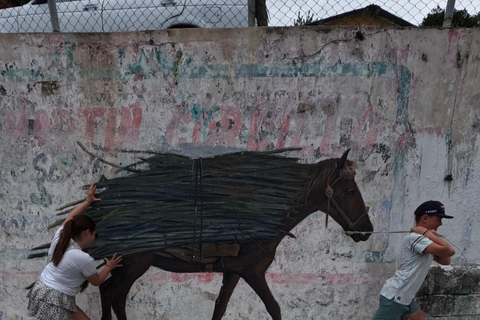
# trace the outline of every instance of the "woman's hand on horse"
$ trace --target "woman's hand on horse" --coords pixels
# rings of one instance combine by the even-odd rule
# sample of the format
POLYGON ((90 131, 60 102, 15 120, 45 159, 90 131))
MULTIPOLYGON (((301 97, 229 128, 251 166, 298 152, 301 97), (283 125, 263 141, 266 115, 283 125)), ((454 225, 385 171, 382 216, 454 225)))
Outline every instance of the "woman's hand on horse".
POLYGON ((101 199, 95 197, 96 186, 93 184, 91 184, 87 189, 87 195, 86 199, 91 203, 101 201, 101 199))
POLYGON ((115 252, 111 260, 104 258, 104 259, 106 263, 106 267, 109 267, 110 269, 111 270, 117 267, 120 267, 124 265, 120 264, 121 260, 122 262, 122 256, 116 256, 116 254, 115 252))
POLYGON ((123 260, 121 256, 116 257, 116 252, 111 259, 104 258, 106 265, 101 271, 100 273, 96 273, 93 275, 87 278, 87 279, 92 285, 97 286, 101 285, 105 280, 109 278, 110 274, 110 271, 115 268, 123 265, 119 263, 123 260))

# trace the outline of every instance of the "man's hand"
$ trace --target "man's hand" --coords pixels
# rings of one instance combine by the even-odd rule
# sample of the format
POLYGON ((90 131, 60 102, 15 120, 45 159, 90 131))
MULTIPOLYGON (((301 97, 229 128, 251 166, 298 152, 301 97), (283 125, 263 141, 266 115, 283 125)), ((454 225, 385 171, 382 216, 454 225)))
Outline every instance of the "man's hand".
MULTIPOLYGON (((422 226, 417 226, 412 228, 411 227, 411 232, 418 233, 416 234, 421 234, 423 235, 428 229, 422 226)), ((435 230, 430 230, 433 231, 435 230)))

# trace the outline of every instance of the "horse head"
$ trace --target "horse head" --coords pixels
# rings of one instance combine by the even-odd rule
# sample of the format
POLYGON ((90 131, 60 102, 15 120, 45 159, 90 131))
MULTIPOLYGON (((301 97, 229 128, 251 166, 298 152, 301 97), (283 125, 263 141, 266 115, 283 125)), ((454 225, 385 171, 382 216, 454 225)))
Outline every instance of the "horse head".
POLYGON ((315 197, 316 209, 324 212, 335 220, 346 231, 358 231, 350 235, 355 242, 362 241, 366 241, 370 236, 369 232, 373 231, 373 226, 367 214, 367 209, 365 205, 360 191, 354 179, 356 172, 356 163, 346 159, 350 149, 344 153, 340 159, 330 159, 317 163, 317 178, 309 193, 310 202, 315 197))

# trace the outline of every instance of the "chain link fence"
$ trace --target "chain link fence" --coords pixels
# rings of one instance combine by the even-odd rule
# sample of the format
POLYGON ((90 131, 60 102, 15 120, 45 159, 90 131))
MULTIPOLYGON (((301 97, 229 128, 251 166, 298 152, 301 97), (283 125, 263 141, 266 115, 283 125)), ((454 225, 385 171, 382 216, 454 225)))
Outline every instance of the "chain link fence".
MULTIPOLYGON (((360 24, 379 25, 420 26, 426 17, 435 14, 439 21, 443 21, 444 10, 448 1, 430 0, 379 0, 372 2, 365 0, 282 0, 278 1, 268 0, 58 0, 49 7, 47 0, 34 0, 23 5, 19 1, 25 0, 0 0, 0 23, 0 33, 36 32, 53 32, 52 22, 56 12, 58 19, 57 31, 66 32, 110 32, 152 30, 187 27, 212 28, 225 28, 244 27, 256 25, 287 26, 310 24, 356 25, 360 24)), ((480 19, 480 0, 456 0, 455 9, 463 14, 462 19, 480 19)))
MULTIPOLYGON (((311 1, 313 0, 284 0, 282 1, 273 1, 268 5, 269 17, 269 26, 285 26, 310 23, 327 20, 327 24, 339 24, 341 23, 333 23, 335 17, 342 18, 341 24, 350 24, 348 17, 350 15, 351 24, 373 24, 370 17, 364 17, 363 22, 361 16, 369 12, 368 8, 376 10, 369 10, 374 14, 388 16, 392 19, 400 19, 405 21, 414 26, 420 26, 424 18, 433 12, 437 12, 443 21, 444 11, 447 5, 447 0, 442 1, 434 0, 378 0, 374 1, 356 0, 349 1, 343 0, 311 1)), ((455 10, 459 11, 464 10, 471 16, 477 16, 480 11, 480 0, 456 0, 455 5, 455 10)))
MULTIPOLYGON (((147 30, 154 30, 178 27, 220 28, 248 27, 248 10, 246 0, 226 0, 211 2, 200 0, 57 0, 54 7, 58 18, 58 29, 62 32, 113 32, 147 30)), ((0 32, 53 32, 50 16, 54 16, 46 0, 34 0, 22 6, 0 10, 0 32)))

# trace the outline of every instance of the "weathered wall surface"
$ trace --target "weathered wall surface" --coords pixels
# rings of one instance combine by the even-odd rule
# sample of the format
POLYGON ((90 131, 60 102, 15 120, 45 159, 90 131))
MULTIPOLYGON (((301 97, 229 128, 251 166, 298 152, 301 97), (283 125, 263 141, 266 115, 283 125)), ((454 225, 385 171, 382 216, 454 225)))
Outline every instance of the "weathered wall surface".
MULTIPOLYGON (((418 204, 429 199, 440 199, 455 219, 446 222, 440 231, 458 247, 453 267, 463 272, 437 273, 432 275, 447 284, 469 279, 478 282, 478 273, 470 265, 480 264, 479 237, 479 179, 476 173, 479 165, 480 91, 478 76, 480 65, 480 30, 402 30, 370 28, 289 28, 213 30, 188 30, 100 35, 0 34, 0 319, 26 319, 25 286, 33 282, 46 263, 43 259, 26 260, 28 250, 36 245, 48 242, 53 233, 45 228, 56 219, 54 209, 84 195, 81 186, 104 176, 108 178, 123 174, 99 159, 125 166, 150 151, 161 152, 175 150, 191 156, 203 156, 234 150, 263 150, 286 147, 303 147, 299 154, 306 163, 339 156, 347 148, 351 148, 351 158, 359 164, 357 179, 376 231, 408 230, 413 224, 412 213, 418 204)), ((323 213, 316 212, 292 231, 298 239, 284 239, 266 277, 286 319, 370 319, 378 305, 378 294, 384 281, 395 271, 402 234, 375 233, 367 242, 355 243, 333 221, 325 230, 323 213)), ((129 319, 209 319, 221 284, 221 274, 174 274, 151 268, 131 289, 127 303, 129 319)), ((245 283, 241 281, 232 297, 224 319, 267 319, 268 315, 261 301, 245 283)), ((442 314, 425 306, 432 316, 448 319, 477 319, 479 314, 478 289, 461 292, 466 308, 452 308, 442 314)), ((94 320, 100 316, 99 290, 90 288, 76 299, 94 320)), ((435 294, 434 285, 422 290, 423 297, 435 294)), ((455 294, 451 291, 442 289, 444 295, 455 294)))
POLYGON ((418 303, 424 306, 424 311, 434 319, 460 319, 471 320, 479 318, 480 300, 480 288, 479 290, 480 279, 479 268, 469 266, 457 267, 451 268, 452 267, 432 268, 417 296, 418 303))

